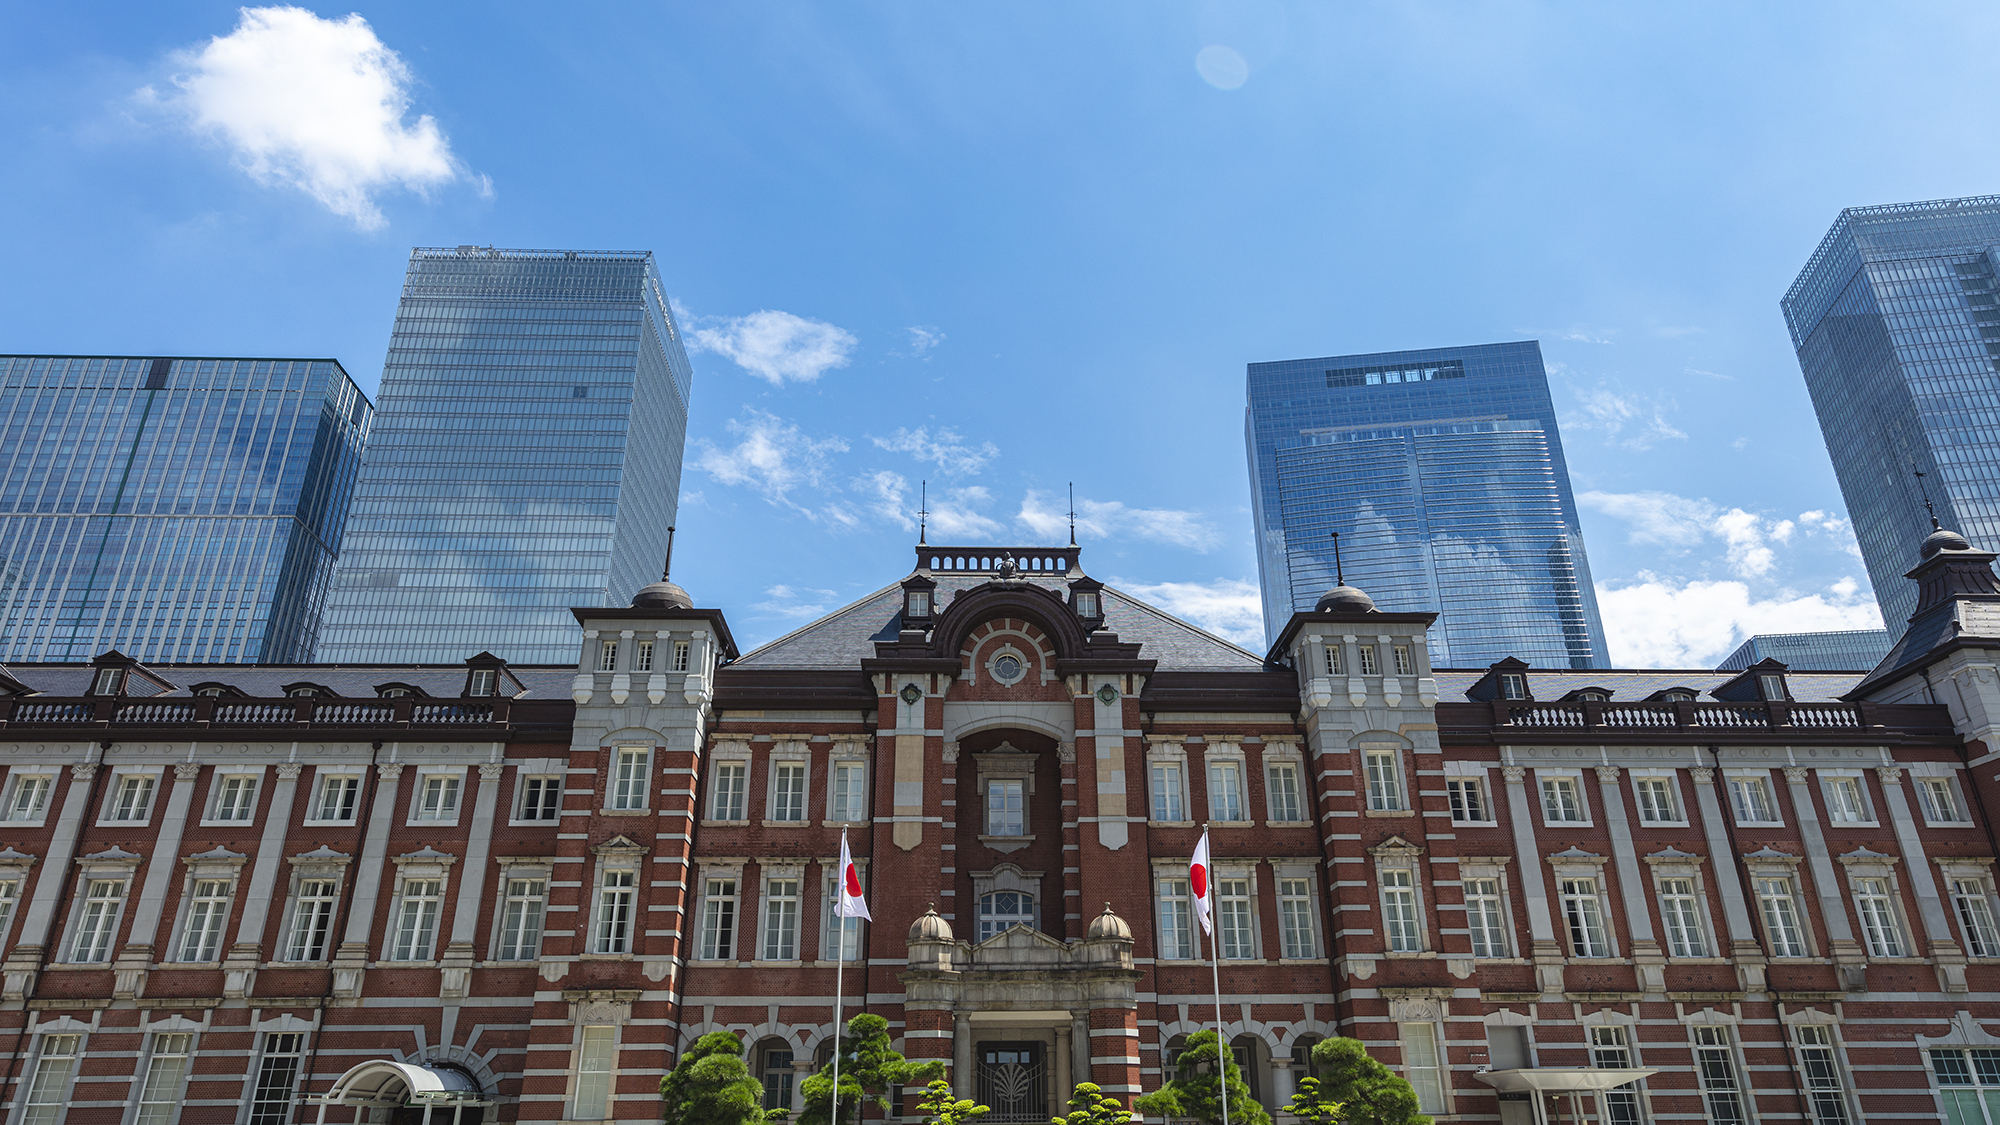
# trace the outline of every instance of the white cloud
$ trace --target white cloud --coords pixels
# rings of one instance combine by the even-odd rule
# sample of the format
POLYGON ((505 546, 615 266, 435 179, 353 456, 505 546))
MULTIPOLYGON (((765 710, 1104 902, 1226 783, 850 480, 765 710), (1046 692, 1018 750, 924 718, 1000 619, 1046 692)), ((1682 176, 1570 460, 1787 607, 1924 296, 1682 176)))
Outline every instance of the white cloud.
POLYGON ((1779 560, 1774 545, 1789 546, 1801 530, 1809 537, 1829 540, 1834 546, 1858 560, 1860 556, 1847 520, 1817 509, 1799 514, 1795 520, 1750 513, 1740 508, 1724 509, 1710 501, 1654 491, 1622 494, 1590 491, 1576 497, 1582 506, 1629 523, 1628 541, 1637 545, 1661 547, 1684 553, 1716 539, 1724 547, 1724 561, 1731 572, 1742 579, 1770 577, 1779 560))
POLYGON ((1206 583, 1172 582, 1149 584, 1114 581, 1114 586, 1159 608, 1256 653, 1264 652, 1261 595, 1255 584, 1246 580, 1219 578, 1206 583))
MULTIPOLYGON (((1000 523, 975 509, 992 503, 992 496, 985 487, 972 486, 939 490, 928 498, 927 526, 929 537, 939 543, 972 543, 996 539, 1003 529, 1000 523)), ((890 471, 881 471, 864 478, 867 487, 875 491, 875 511, 908 531, 917 529, 916 512, 920 498, 913 495, 907 478, 890 471)))
POLYGON ((974 446, 952 429, 942 427, 933 435, 926 426, 914 430, 899 429, 889 438, 871 437, 872 443, 883 450, 908 453, 919 461, 935 463, 940 469, 953 474, 975 474, 999 455, 999 449, 989 440, 974 446))
POLYGON ((1801 594, 1786 590, 1761 599, 1742 581, 1681 581, 1642 571, 1632 584, 1620 587, 1599 584, 1597 594, 1614 667, 1710 668, 1750 635, 1762 632, 1799 632, 1882 628, 1879 610, 1852 578, 1844 578, 1821 593, 1801 594))
POLYGON ((774 310, 761 310, 743 317, 693 317, 677 304, 675 310, 687 331, 687 338, 696 348, 724 356, 750 372, 780 387, 789 382, 813 382, 830 369, 846 366, 858 340, 852 333, 832 324, 774 310))
POLYGON ((138 91, 141 100, 164 103, 184 116, 195 130, 223 141, 246 171, 259 180, 293 185, 363 229, 378 229, 386 223, 374 200, 379 191, 398 187, 422 193, 466 175, 435 120, 429 114, 407 121, 413 77, 398 53, 386 46, 358 13, 331 21, 299 7, 243 8, 234 31, 174 57, 188 72, 172 78, 177 91, 162 99, 151 86, 138 91))
POLYGON ((1595 431, 1603 434, 1607 440, 1634 452, 1647 450, 1661 440, 1686 440, 1688 435, 1667 422, 1664 412, 1672 406, 1653 399, 1619 394, 1607 388, 1578 391, 1577 398, 1580 412, 1561 419, 1563 428, 1577 432, 1595 431))
POLYGON ((912 355, 928 361, 930 357, 928 353, 942 343, 947 334, 932 326, 912 326, 906 329, 909 334, 912 355))
POLYGON ((766 589, 767 600, 752 604, 751 608, 773 615, 800 619, 818 617, 832 608, 831 602, 836 591, 779 585, 766 589))
POLYGON ((1213 87, 1224 90, 1234 90, 1244 85, 1249 75, 1249 66, 1242 54, 1229 46, 1218 44, 1211 44, 1201 49, 1196 56, 1195 66, 1202 79, 1213 87))
POLYGON ((722 449, 703 439, 696 440, 694 466, 724 484, 750 487, 760 492, 770 502, 838 523, 853 523, 853 515, 834 505, 817 511, 793 501, 792 494, 802 489, 823 487, 831 470, 828 462, 831 454, 848 452, 849 445, 840 438, 813 438, 804 434, 798 426, 768 413, 752 409, 745 412, 745 418, 729 420, 726 428, 740 439, 734 446, 722 449))
MULTIPOLYGON (((1077 502, 1076 528, 1079 537, 1110 538, 1141 538, 1205 552, 1214 540, 1214 531, 1195 512, 1167 509, 1134 509, 1116 501, 1105 502, 1082 499, 1077 502)), ((1031 490, 1026 493, 1016 519, 1034 534, 1048 541, 1057 541, 1051 537, 1068 534, 1069 517, 1065 508, 1055 506, 1054 498, 1045 500, 1039 492, 1031 490)))

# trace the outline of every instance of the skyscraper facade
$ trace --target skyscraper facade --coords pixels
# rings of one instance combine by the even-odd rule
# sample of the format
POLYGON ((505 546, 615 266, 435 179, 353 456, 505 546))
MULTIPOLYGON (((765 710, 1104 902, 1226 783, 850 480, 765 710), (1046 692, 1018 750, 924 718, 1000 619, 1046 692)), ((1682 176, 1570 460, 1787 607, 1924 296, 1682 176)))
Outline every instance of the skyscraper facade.
POLYGON ((61 662, 116 649, 139 660, 169 662, 296 662, 312 660, 372 407, 338 362, 330 359, 168 358, 0 355, 0 660, 61 662))
POLYGON ((413 250, 378 396, 381 410, 356 489, 349 539, 330 603, 320 659, 330 662, 457 662, 486 649, 519 663, 568 662, 580 637, 570 606, 606 605, 611 591, 630 591, 658 574, 677 506, 692 373, 650 252, 531 251, 467 247, 413 250))
POLYGON ((1337 532, 1345 579, 1367 591, 1383 611, 1440 613, 1430 633, 1431 659, 1438 666, 1479 667, 1511 655, 1543 669, 1603 667, 1607 651, 1538 341, 1250 364, 1246 432, 1267 638, 1274 638, 1294 611, 1310 610, 1337 577, 1333 534, 1337 532))
POLYGON ((1901 576, 1918 562, 1911 547, 1932 529, 1923 504, 1926 490, 1943 525, 1959 529, 1980 550, 2000 550, 2000 319, 1996 267, 2000 265, 2000 196, 1844 209, 1781 303, 1885 623, 1892 634, 1900 629, 1915 607, 1915 589, 1901 576))
POLYGON ((1718 671, 1741 671, 1767 659, 1776 659, 1796 671, 1862 671, 1874 669, 1887 654, 1896 635, 1886 630, 1852 630, 1781 634, 1757 634, 1748 638, 1716 667, 1718 671))

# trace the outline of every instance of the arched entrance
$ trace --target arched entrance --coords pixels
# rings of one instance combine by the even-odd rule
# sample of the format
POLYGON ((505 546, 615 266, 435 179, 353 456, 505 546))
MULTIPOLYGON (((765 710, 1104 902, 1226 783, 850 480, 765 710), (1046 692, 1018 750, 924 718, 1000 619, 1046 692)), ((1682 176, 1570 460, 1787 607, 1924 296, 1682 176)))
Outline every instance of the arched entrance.
POLYGON ((483 1094, 475 1078, 457 1067, 375 1060, 356 1065, 337 1079, 326 1093, 305 1099, 320 1106, 318 1121, 324 1122, 328 1105, 355 1106, 357 1122, 377 1122, 389 1125, 482 1125, 484 1109, 497 1103, 483 1094))

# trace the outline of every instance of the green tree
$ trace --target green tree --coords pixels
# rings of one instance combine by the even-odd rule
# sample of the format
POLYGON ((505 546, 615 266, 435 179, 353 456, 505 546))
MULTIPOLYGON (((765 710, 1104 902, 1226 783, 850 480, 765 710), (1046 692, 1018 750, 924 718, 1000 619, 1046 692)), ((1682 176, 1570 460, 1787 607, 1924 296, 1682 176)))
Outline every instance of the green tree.
POLYGON ((1223 1119, 1221 1095, 1226 1081, 1229 1125, 1272 1125, 1270 1115, 1254 1100, 1236 1065, 1232 1053, 1219 1050, 1218 1035, 1213 1031, 1201 1031, 1188 1035, 1185 1048, 1178 1058, 1174 1077, 1160 1089, 1134 1100, 1134 1108, 1148 1117, 1186 1118, 1221 1125, 1223 1119), (1219 1080, 1216 1067, 1218 1053, 1222 1055, 1223 1075, 1219 1080))
POLYGON ((1307 1125, 1335 1125, 1343 1120, 1344 1114, 1342 1103, 1331 1099, 1322 1092, 1318 1080, 1312 1076, 1300 1079, 1298 1090, 1292 1096, 1290 1106, 1291 1112, 1307 1125))
POLYGON ((1432 1125, 1432 1118, 1420 1111, 1418 1097, 1408 1082, 1368 1055, 1362 1042, 1348 1037, 1322 1040, 1311 1051, 1312 1067, 1319 1081, 1319 1095, 1342 1105, 1342 1125, 1432 1125))
POLYGON ((930 1081, 924 1097, 919 1103, 918 1112, 932 1125, 962 1125, 989 1112, 989 1107, 964 1099, 957 1099, 948 1081, 941 1078, 930 1081))
MULTIPOLYGON (((945 1077, 945 1063, 939 1059, 915 1064, 893 1049, 885 1018, 864 1012, 849 1020, 840 1042, 839 1073, 839 1125, 858 1120, 858 1109, 871 1101, 893 1117, 899 1113, 890 1096, 892 1087, 927 1082, 945 1077)), ((832 1063, 799 1084, 804 1107, 798 1118, 799 1125, 834 1125, 832 1063)))
POLYGON ((1127 1125, 1133 1115, 1116 1097, 1104 1094, 1098 1085, 1088 1082, 1077 1084, 1068 1104, 1072 1112, 1067 1115, 1053 1118, 1053 1125, 1127 1125))
POLYGON ((768 1117, 761 1107, 762 1086, 749 1072, 742 1057, 744 1049, 739 1037, 729 1032, 713 1032, 702 1036, 677 1062, 672 1071, 662 1078, 660 1085, 666 1125, 763 1125, 768 1117))

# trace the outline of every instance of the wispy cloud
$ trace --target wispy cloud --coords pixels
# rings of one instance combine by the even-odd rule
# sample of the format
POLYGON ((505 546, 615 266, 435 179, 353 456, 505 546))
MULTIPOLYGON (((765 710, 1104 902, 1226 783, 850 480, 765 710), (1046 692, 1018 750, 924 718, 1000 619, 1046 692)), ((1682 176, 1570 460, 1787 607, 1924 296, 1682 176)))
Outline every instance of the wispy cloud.
MULTIPOLYGON (((422 193, 467 175, 435 120, 427 114, 408 121, 413 76, 399 54, 384 44, 360 14, 329 21, 301 7, 242 8, 236 29, 197 48, 176 54, 172 62, 186 71, 173 77, 174 91, 163 95, 151 85, 138 91, 139 102, 169 108, 197 132, 222 142, 245 171, 260 181, 293 185, 364 230, 386 225, 375 198, 384 189, 401 188, 422 193)), ((490 192, 490 182, 479 176, 482 189, 490 192)))
POLYGON ((831 608, 836 591, 784 585, 778 585, 766 589, 766 600, 751 604, 751 608, 775 616, 800 619, 819 617, 831 608))
POLYGON ((746 370, 778 386, 815 381, 828 370, 846 366, 859 341, 852 333, 835 325, 776 310, 762 310, 740 317, 707 317, 694 315, 676 301, 673 309, 694 349, 724 356, 746 370))
POLYGON ((1661 440, 1687 440, 1687 435, 1666 421, 1666 411, 1672 408, 1672 403, 1650 397, 1621 394, 1606 387, 1577 391, 1578 412, 1562 419, 1562 428, 1574 432, 1600 432, 1606 441, 1636 452, 1646 450, 1661 440))
POLYGON ((899 429, 889 438, 871 437, 872 443, 883 450, 906 453, 919 461, 933 463, 945 472, 957 475, 976 474, 1000 454, 998 448, 991 440, 972 444, 951 428, 940 428, 934 434, 925 426, 913 430, 899 429))
MULTIPOLYGON (((992 503, 992 494, 984 486, 936 489, 928 498, 927 528, 931 537, 938 542, 978 543, 998 539, 1004 525, 977 510, 992 503)), ((875 509, 880 515, 908 531, 917 529, 916 511, 919 499, 907 478, 893 471, 880 471, 866 478, 876 497, 875 509)))
POLYGON ((1188 582, 1138 583, 1115 580, 1112 585, 1165 611, 1254 652, 1264 652, 1261 595, 1255 583, 1239 579, 1218 578, 1206 583, 1188 582))
POLYGON ((852 523, 852 515, 837 507, 811 508, 792 499, 795 492, 823 486, 829 479, 831 455, 849 451, 848 443, 837 437, 816 438, 806 435, 797 425, 760 410, 748 409, 742 418, 729 420, 725 428, 739 440, 732 447, 719 447, 701 438, 694 443, 694 466, 723 484, 748 487, 758 491, 769 502, 837 523, 852 523))
MULTIPOLYGON (((1120 501, 1077 500, 1077 535, 1099 539, 1130 538, 1145 539, 1204 552, 1213 544, 1215 533, 1198 513, 1182 510, 1129 508, 1120 501)), ((1054 536, 1067 534, 1069 515, 1054 497, 1047 498, 1032 489, 1026 493, 1016 519, 1032 533, 1052 542, 1054 536)))
POLYGON ((1749 636, 1761 632, 1793 632, 1882 628, 1879 610, 1852 579, 1844 579, 1823 591, 1803 594, 1785 590, 1761 598, 1743 581, 1685 581, 1644 572, 1624 586, 1598 585, 1597 592, 1613 664, 1618 667, 1710 668, 1749 636))
POLYGON ((1722 546, 1728 571, 1741 578, 1770 577, 1778 561, 1776 546, 1789 545, 1799 533, 1822 540, 1858 560, 1860 555, 1847 519, 1819 510, 1806 511, 1791 519, 1752 513, 1733 506, 1726 509, 1705 498, 1689 498, 1663 492, 1612 493, 1593 491, 1578 494, 1579 505, 1628 523, 1628 542, 1685 553, 1715 542, 1722 546))
POLYGON ((912 326, 906 329, 910 337, 909 346, 914 357, 927 361, 932 357, 928 354, 945 340, 947 334, 933 326, 912 326))

